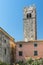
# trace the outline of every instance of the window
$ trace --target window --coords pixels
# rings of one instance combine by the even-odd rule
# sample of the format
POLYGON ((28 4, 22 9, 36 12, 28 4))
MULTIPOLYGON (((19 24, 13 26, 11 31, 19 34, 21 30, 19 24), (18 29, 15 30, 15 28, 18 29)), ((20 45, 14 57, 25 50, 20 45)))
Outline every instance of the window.
POLYGON ((35 42, 34 47, 37 47, 37 43, 36 44, 35 42))
POLYGON ((31 13, 28 13, 27 16, 27 18, 31 18, 31 13))
POLYGON ((19 56, 22 56, 22 51, 19 51, 19 56))
POLYGON ((19 47, 22 47, 22 44, 19 44, 19 47))
POLYGON ((4 43, 6 43, 6 40, 4 40, 4 43))
POLYGON ((6 54, 6 48, 4 50, 5 52, 5 56, 6 54))
POLYGON ((38 54, 38 52, 36 51, 34 51, 34 56, 37 56, 38 54))

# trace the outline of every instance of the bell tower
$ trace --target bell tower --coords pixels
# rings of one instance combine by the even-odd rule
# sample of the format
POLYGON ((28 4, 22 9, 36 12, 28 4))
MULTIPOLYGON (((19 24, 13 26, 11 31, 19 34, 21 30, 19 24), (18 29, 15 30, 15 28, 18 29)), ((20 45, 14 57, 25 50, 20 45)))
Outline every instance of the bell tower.
POLYGON ((30 7, 25 7, 24 9, 24 13, 23 17, 25 18, 23 18, 24 26, 23 24, 24 28, 24 39, 25 41, 36 40, 37 38, 37 31, 36 26, 37 28, 36 23, 36 10, 35 6, 28 6, 30 7))

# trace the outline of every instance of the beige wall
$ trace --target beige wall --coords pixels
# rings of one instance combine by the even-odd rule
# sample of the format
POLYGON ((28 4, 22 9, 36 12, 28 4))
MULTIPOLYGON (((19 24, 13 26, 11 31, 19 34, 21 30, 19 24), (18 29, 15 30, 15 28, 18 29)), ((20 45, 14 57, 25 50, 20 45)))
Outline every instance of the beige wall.
POLYGON ((10 46, 10 62, 13 63, 16 61, 16 45, 14 41, 13 40, 9 40, 10 46))
POLYGON ((0 61, 8 63, 10 63, 10 48, 9 39, 4 33, 0 31, 0 45, 1 43, 0 48, 0 61), (6 55, 5 52, 5 48, 6 50, 6 55), (7 40, 6 41, 6 42, 3 41, 7 40))
POLYGON ((6 32, 0 31, 0 61, 8 63, 11 63, 11 58, 13 61, 14 62, 15 62, 16 54, 15 53, 16 51, 14 39, 11 37, 9 37, 9 36, 6 32), (6 48, 6 52, 5 50, 6 48), (13 60, 12 58, 13 56, 13 60), (6 40, 6 41, 5 42, 5 40, 6 40), (13 52, 13 53, 12 54, 12 52, 13 52), (6 54, 5 55, 5 53, 6 53, 6 54))

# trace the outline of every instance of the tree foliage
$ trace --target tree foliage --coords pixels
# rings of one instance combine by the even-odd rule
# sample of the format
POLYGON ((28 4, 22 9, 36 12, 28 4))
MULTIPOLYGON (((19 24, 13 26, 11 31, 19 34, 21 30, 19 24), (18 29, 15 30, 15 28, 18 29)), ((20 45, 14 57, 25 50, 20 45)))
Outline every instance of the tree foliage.
POLYGON ((24 63, 20 61, 19 60, 18 65, 43 65, 43 59, 36 60, 38 59, 32 60, 32 58, 29 59, 24 63))
POLYGON ((0 65, 10 65, 6 63, 5 63, 0 61, 0 65))

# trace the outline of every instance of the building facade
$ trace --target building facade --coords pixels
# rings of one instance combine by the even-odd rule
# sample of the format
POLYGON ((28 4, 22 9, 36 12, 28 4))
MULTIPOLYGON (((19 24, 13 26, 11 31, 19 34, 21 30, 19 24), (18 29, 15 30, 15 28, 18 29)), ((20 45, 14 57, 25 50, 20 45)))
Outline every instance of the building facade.
POLYGON ((36 23, 36 10, 35 6, 28 6, 30 7, 25 7, 24 10, 23 23, 24 23, 23 28, 24 26, 24 41, 36 40, 37 38, 37 31, 36 26, 37 28, 36 23))
POLYGON ((5 62, 10 64, 11 63, 11 60, 14 60, 14 61, 12 61, 13 64, 15 60, 15 42, 14 42, 14 39, 4 30, 0 26, 0 61, 5 62), (13 51, 13 54, 12 54, 12 51, 13 51), (12 49, 12 48, 14 48, 12 49), (13 50, 14 49, 14 51, 13 50), (12 56, 13 55, 13 56, 12 56), (13 57, 14 57, 14 58, 13 57))
POLYGON ((43 40, 36 40, 32 41, 27 41, 29 42, 22 41, 16 42, 16 62, 20 61, 24 61, 24 62, 29 59, 32 58, 34 61, 34 59, 38 59, 43 58, 43 40))
POLYGON ((1 28, 0 29, 0 61, 8 63, 12 65, 14 63, 20 61, 25 61, 31 58, 34 60, 34 59, 38 59, 43 58, 43 40, 37 40, 23 41, 15 42, 13 38, 5 31, 1 28))

